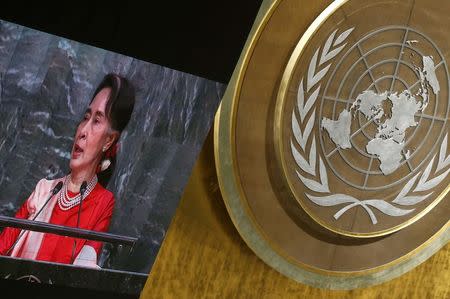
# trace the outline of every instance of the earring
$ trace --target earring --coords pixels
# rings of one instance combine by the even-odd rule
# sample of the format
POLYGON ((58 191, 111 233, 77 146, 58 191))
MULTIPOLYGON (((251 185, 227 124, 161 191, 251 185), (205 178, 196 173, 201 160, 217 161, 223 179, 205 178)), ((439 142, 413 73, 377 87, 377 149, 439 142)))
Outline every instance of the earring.
POLYGON ((103 148, 103 152, 106 152, 107 148, 105 145, 103 148))
POLYGON ((105 159, 107 160, 103 160, 101 163, 101 166, 100 167, 101 171, 105 171, 111 164, 111 161, 109 159, 105 159))

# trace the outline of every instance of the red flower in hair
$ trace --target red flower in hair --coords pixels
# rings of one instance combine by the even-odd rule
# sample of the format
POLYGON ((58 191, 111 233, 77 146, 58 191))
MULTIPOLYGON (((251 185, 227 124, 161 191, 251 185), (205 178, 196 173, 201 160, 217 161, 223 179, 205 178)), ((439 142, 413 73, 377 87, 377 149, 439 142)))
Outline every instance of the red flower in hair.
POLYGON ((108 158, 114 158, 116 156, 119 149, 119 145, 120 144, 116 143, 110 147, 105 153, 105 157, 108 158))

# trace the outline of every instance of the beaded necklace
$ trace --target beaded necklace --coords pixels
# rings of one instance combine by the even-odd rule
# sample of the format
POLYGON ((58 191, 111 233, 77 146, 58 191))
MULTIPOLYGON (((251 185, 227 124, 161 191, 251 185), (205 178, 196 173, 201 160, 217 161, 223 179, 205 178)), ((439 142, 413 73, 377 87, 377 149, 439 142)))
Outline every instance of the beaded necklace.
MULTIPOLYGON (((66 211, 77 205, 81 202, 81 194, 77 194, 76 196, 71 198, 68 194, 68 182, 71 176, 70 173, 66 178, 63 188, 60 193, 58 199, 58 204, 61 209, 62 210, 66 211)), ((98 181, 97 175, 93 175, 95 176, 89 182, 85 192, 84 191, 83 197, 86 198, 94 188, 98 181)))

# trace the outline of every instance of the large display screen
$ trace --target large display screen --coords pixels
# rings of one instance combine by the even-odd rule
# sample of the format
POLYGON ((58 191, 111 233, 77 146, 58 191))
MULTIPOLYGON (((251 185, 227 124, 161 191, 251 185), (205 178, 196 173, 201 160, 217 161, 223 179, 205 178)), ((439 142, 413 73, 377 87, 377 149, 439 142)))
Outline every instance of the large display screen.
POLYGON ((0 20, 0 215, 3 216, 0 229, 0 278, 13 279, 134 294, 138 294, 143 286, 162 243, 199 151, 212 124, 213 118, 225 88, 223 84, 91 46, 0 20), (89 231, 103 233, 102 238, 95 236, 89 237, 89 231), (24 225, 21 221, 18 226, 12 219, 29 220, 24 225))

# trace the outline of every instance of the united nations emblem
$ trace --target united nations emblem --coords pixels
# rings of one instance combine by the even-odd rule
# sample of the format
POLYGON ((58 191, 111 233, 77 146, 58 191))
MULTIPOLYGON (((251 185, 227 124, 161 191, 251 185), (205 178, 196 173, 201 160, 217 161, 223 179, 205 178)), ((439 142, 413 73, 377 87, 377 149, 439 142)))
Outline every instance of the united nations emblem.
POLYGON ((317 221, 334 232, 357 237, 367 237, 391 233, 406 226, 421 217, 441 199, 447 191, 450 158, 447 152, 448 143, 449 77, 446 60, 436 43, 424 33, 412 27, 389 25, 362 32, 350 39, 356 28, 334 29, 310 57, 294 54, 291 61, 298 59, 307 60, 306 65, 287 69, 286 77, 298 70, 300 82, 290 81, 291 87, 280 90, 278 101, 280 106, 277 121, 281 123, 276 129, 289 131, 274 134, 287 140, 278 140, 280 160, 292 190, 302 207, 317 221), (297 89, 296 97, 289 97, 285 91, 290 88, 297 89), (283 109, 289 100, 293 100, 291 111, 283 109))
POLYGON ((215 127, 215 154, 218 178, 223 197, 234 224, 251 249, 267 263, 284 274, 298 281, 320 287, 338 289, 350 289, 382 282, 405 273, 432 255, 450 240, 449 228, 450 202, 446 196, 450 188, 450 152, 449 145, 450 77, 448 67, 450 56, 450 40, 444 28, 450 27, 450 2, 435 0, 398 1, 382 0, 365 1, 353 0, 319 1, 273 0, 257 23, 241 58, 242 62, 223 99, 215 127))

